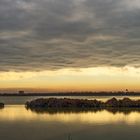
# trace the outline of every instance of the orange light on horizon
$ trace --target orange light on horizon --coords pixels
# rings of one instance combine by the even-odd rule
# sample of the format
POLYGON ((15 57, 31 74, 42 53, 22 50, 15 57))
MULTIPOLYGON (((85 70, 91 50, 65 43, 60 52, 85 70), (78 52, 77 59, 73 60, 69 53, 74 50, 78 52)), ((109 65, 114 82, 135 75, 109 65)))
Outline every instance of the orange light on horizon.
POLYGON ((0 80, 0 89, 27 89, 30 91, 36 91, 34 90, 41 91, 92 91, 118 91, 128 89, 132 91, 140 91, 140 85, 139 87, 140 79, 140 68, 128 67, 119 68, 115 67, 96 67, 94 68, 87 68, 67 69, 62 69, 54 71, 49 71, 29 72, 1 72, 0 75, 1 79, 0 80))

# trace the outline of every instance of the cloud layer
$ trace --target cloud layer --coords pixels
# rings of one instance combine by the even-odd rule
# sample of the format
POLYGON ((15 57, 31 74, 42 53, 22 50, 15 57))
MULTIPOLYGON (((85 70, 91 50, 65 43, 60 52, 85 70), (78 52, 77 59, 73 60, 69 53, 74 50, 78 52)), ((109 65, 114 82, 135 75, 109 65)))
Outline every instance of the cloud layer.
POLYGON ((80 68, 104 66, 114 66, 118 67, 129 66, 140 67, 140 4, 139 0, 63 0, 1 0, 0 3, 0 71, 23 71, 27 70, 31 71, 38 70, 48 70, 61 69, 70 67, 75 68, 80 68))

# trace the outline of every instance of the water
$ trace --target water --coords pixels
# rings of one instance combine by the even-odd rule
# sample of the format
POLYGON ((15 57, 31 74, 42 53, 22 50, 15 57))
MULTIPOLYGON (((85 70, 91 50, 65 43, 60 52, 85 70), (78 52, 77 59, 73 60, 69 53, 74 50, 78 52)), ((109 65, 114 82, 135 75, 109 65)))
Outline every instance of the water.
MULTIPOLYGON (((5 140, 71 140, 125 140, 123 139, 132 140, 138 140, 140 136, 140 110, 123 110, 119 111, 105 110, 79 111, 75 111, 71 112, 67 111, 63 112, 64 111, 58 112, 41 111, 35 112, 36 111, 27 110, 23 104, 28 100, 30 100, 37 97, 0 97, 0 101, 5 101, 6 105, 4 109, 0 109, 0 139, 5 140)), ((102 100, 106 100, 106 97, 99 98, 102 100)), ((86 97, 89 98, 94 98, 92 97, 86 97)))
MULTIPOLYGON (((28 101, 38 98, 51 98, 49 97, 58 98, 64 98, 64 96, 0 96, 0 102, 2 102, 8 105, 22 105, 26 103, 28 101)), ((74 98, 83 99, 87 99, 91 100, 96 99, 103 101, 105 101, 109 99, 115 97, 113 96, 65 96, 65 98, 72 98, 76 99, 74 98)), ((128 96, 129 99, 130 98, 135 100, 136 99, 140 99, 140 96, 128 96)), ((121 99, 125 97, 127 97, 127 96, 116 96, 116 98, 121 99)))

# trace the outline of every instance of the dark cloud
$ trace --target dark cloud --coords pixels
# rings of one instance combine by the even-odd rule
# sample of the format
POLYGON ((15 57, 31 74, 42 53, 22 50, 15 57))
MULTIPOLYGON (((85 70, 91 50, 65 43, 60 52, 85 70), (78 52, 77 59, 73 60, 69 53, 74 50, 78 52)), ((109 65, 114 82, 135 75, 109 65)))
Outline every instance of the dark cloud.
POLYGON ((140 5, 136 0, 132 1, 126 0, 0 0, 0 5, 0 71, 8 71, 12 70, 16 71, 25 70, 40 70, 57 69, 69 67, 85 67, 108 66, 113 66, 122 67, 128 65, 138 67, 140 66, 140 13, 140 5))

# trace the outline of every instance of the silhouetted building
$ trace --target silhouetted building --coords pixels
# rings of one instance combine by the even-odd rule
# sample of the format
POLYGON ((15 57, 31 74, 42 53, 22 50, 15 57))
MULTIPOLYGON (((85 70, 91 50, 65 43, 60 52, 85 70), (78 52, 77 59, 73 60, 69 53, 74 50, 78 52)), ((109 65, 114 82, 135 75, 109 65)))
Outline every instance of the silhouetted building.
POLYGON ((21 94, 24 94, 24 91, 20 91, 17 93, 21 94))

